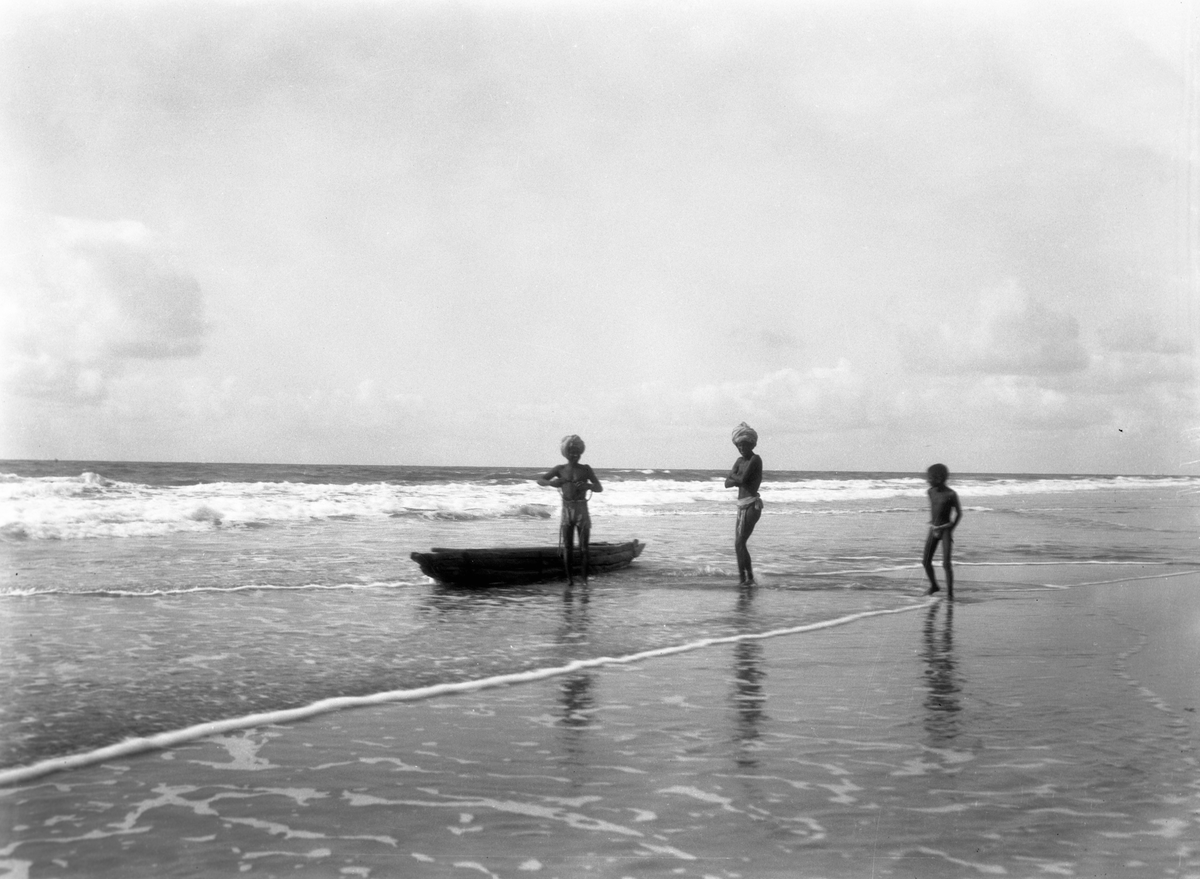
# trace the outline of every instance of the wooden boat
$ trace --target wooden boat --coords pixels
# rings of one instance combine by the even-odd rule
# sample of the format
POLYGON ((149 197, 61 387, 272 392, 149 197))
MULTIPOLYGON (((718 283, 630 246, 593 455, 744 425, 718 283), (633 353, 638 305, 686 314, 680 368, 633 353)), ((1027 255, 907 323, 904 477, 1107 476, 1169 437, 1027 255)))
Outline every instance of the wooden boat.
MULTIPOLYGON (((566 578, 560 550, 557 546, 539 547, 503 547, 470 549, 434 548, 429 552, 413 552, 411 557, 426 575, 448 585, 473 587, 528 584, 566 578)), ((589 543, 589 575, 611 572, 628 566, 643 550, 646 545, 636 540, 623 543, 589 543)), ((577 547, 573 555, 574 573, 581 574, 581 558, 577 547)))

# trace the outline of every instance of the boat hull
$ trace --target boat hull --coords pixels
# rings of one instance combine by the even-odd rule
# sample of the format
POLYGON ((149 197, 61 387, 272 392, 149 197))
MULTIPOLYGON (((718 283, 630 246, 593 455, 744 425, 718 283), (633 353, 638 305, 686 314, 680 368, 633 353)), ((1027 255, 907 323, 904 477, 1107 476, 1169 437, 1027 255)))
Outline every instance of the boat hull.
MULTIPOLYGON (((535 547, 502 547, 475 549, 434 548, 429 552, 413 552, 411 557, 426 575, 447 585, 474 587, 517 585, 552 581, 566 578, 560 549, 556 546, 535 547)), ((623 543, 589 543, 589 575, 606 573, 626 567, 641 553, 646 544, 634 540, 623 543)), ((573 574, 582 574, 580 554, 577 549, 574 554, 573 574)))

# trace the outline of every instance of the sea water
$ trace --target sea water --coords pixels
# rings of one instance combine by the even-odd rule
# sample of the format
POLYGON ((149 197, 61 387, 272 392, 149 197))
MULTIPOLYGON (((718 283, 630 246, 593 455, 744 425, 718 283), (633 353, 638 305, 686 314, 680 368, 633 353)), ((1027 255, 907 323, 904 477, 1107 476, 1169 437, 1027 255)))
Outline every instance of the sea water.
MULTIPOLYGON (((573 661, 630 655, 750 632, 739 608, 733 548, 734 492, 724 487, 723 470, 597 470, 605 489, 591 500, 594 541, 642 540, 648 547, 633 566, 588 584, 586 626, 562 583, 480 590, 453 589, 426 579, 409 555, 436 546, 544 545, 557 543, 558 493, 536 485, 537 469, 6 461, 0 472, 0 772, 70 755, 85 755, 120 741, 346 697, 357 698, 560 667, 573 661)), ((1200 478, 960 474, 950 477, 965 511, 954 545, 959 599, 995 600, 1034 590, 1171 575, 1200 567, 1196 512, 1200 478)), ((758 583, 751 629, 766 632, 903 608, 920 601, 926 585, 919 561, 929 513, 921 474, 768 472, 763 483, 764 515, 750 543, 758 583)))

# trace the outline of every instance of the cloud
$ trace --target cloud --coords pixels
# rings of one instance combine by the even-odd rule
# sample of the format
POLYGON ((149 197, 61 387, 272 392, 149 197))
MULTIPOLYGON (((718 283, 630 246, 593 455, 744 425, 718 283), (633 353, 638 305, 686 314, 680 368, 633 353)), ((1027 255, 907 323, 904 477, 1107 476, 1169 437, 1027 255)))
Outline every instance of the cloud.
POLYGON ((771 371, 756 378, 699 385, 685 390, 660 382, 643 384, 638 390, 641 405, 648 418, 664 419, 675 424, 734 425, 744 419, 759 427, 785 432, 866 427, 872 423, 872 391, 847 359, 843 358, 833 367, 815 367, 802 371, 790 367, 771 371))
POLYGON ((1098 334, 1101 345, 1110 352, 1171 355, 1192 353, 1192 344, 1176 331, 1169 332, 1159 325, 1160 320, 1144 312, 1128 312, 1100 327, 1098 334))
POLYGON ((1045 387, 1035 379, 1024 376, 988 376, 975 388, 970 402, 976 416, 992 418, 994 422, 1014 427, 1047 430, 1084 427, 1108 422, 1112 416, 1109 407, 1089 395, 1066 393, 1057 389, 1045 387))
POLYGON ((123 372, 131 361, 190 357, 200 353, 207 328, 202 291, 196 279, 178 267, 163 243, 144 225, 135 221, 102 222, 58 217, 31 236, 6 234, 6 252, 0 255, 0 274, 7 292, 0 306, 4 321, 3 356, 0 371, 5 388, 21 396, 62 401, 94 401, 106 395, 111 380, 123 372))
POLYGON ((907 354, 911 365, 922 371, 941 374, 966 373, 1001 376, 1047 376, 1080 372, 1088 367, 1091 358, 1081 342, 1079 322, 1070 314, 1036 302, 1016 284, 1011 283, 985 292, 973 314, 962 320, 949 320, 942 323, 934 340, 920 347, 910 346, 907 354))
POLYGON ((1140 393, 1150 393, 1157 389, 1167 392, 1173 387, 1181 391, 1180 396, 1189 396, 1197 387, 1197 364, 1191 354, 1147 351, 1143 352, 1113 352, 1098 356, 1091 372, 1091 383, 1100 394, 1122 394, 1133 397, 1140 393))

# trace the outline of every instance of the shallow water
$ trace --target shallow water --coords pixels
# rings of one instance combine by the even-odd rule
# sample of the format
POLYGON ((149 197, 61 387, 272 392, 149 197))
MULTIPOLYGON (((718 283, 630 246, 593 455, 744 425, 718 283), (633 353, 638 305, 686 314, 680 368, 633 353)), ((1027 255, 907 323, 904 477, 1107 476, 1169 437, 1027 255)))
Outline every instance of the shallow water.
MULTIPOLYGON (((767 510, 751 542, 759 585, 749 612, 734 583, 732 494, 715 471, 601 473, 607 491, 592 498, 595 540, 641 539, 649 546, 634 566, 569 594, 561 583, 466 593, 429 582, 407 556, 435 545, 464 546, 555 543, 554 493, 530 483, 535 471, 436 470, 429 468, 287 468, 244 465, 8 464, 0 510, 0 546, 8 585, 0 594, 0 767, 11 768, 205 722, 300 706, 334 697, 362 696, 561 665, 575 659, 623 655, 720 636, 776 630, 919 602, 926 586, 917 562, 927 517, 920 479, 897 474, 770 474, 763 486, 767 510)), ((996 600, 1017 591, 1185 571, 1198 565, 1195 479, 1071 478, 966 476, 956 483, 967 511, 955 546, 960 600, 996 600)))
MULTIPOLYGON (((288 726, 266 725, 54 776, 0 794, 0 809, 13 818, 7 864, 32 876, 221 875, 389 876, 728 877, 1194 876, 1200 871, 1198 684, 1144 659, 1153 643, 1185 638, 1199 608, 1196 576, 1134 584, 1006 592, 998 598, 943 602, 805 632, 727 642, 625 664, 597 666, 515 686, 332 714, 288 726)), ((762 591, 733 604, 733 614, 754 620, 762 591)))

